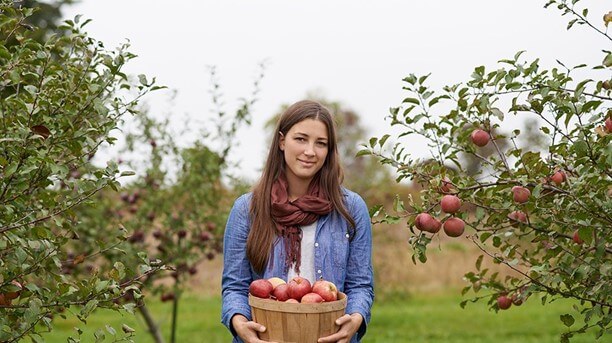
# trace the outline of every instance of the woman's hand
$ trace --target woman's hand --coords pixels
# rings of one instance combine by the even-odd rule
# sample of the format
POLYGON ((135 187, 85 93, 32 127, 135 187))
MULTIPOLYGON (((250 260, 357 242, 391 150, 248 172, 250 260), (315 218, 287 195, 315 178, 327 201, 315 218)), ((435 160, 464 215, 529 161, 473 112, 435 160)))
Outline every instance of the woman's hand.
POLYGON ((265 332, 266 328, 264 326, 253 321, 249 321, 244 315, 237 314, 232 317, 231 322, 232 326, 240 338, 246 343, 263 343, 268 341, 259 340, 258 336, 258 332, 265 332))
POLYGON ((318 339, 317 343, 331 342, 344 343, 348 343, 357 331, 363 322, 363 318, 361 314, 357 313, 354 313, 350 315, 346 314, 336 320, 336 324, 340 326, 339 331, 334 334, 324 337, 318 339))

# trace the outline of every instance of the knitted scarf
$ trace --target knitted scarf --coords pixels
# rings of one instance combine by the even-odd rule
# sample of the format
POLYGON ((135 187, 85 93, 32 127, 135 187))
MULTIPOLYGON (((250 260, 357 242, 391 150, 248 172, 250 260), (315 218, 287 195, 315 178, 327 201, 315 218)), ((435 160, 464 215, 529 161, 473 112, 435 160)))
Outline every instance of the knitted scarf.
POLYGON ((295 263, 295 270, 298 275, 301 262, 301 247, 302 231, 300 227, 314 223, 320 216, 329 213, 332 209, 332 205, 325 191, 320 189, 317 177, 311 181, 307 193, 293 201, 289 201, 287 189, 288 185, 285 174, 283 172, 272 186, 271 195, 272 206, 271 213, 276 225, 277 234, 283 239, 285 250, 285 271, 287 271, 292 264, 295 263))

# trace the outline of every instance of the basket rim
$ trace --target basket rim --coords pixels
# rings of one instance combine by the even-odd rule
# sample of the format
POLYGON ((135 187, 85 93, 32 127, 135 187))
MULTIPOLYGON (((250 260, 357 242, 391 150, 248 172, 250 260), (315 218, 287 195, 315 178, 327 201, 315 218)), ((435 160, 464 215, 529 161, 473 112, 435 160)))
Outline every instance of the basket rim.
POLYGON ((316 303, 290 303, 275 301, 277 300, 259 298, 249 294, 248 302, 251 307, 268 311, 292 313, 321 313, 338 311, 346 309, 347 299, 346 294, 342 292, 338 292, 338 300, 330 302, 316 303))

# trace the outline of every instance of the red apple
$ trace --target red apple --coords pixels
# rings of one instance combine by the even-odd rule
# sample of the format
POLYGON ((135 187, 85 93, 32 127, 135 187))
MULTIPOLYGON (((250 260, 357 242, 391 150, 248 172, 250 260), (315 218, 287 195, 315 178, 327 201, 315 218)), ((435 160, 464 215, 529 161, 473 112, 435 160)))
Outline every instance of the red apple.
POLYGON ((263 298, 269 298, 272 292, 274 287, 273 286, 267 279, 259 279, 252 281, 249 287, 249 293, 254 296, 256 297, 263 298))
POLYGON ((315 293, 306 293, 301 299, 301 303, 320 303, 324 301, 324 300, 319 294, 315 293))
POLYGON ((416 216, 415 221, 415 225, 419 230, 433 233, 437 233, 440 229, 441 225, 440 221, 434 218, 427 213, 421 213, 416 216))
POLYGON ((518 203, 523 203, 527 202, 531 194, 530 190, 524 187, 520 186, 515 186, 513 187, 512 188, 513 196, 513 200, 518 203))
POLYGON ((606 130, 608 133, 612 133, 612 118, 607 118, 605 121, 605 126, 606 130))
POLYGON ((575 232, 574 230, 573 236, 572 238, 575 243, 579 245, 582 245, 584 242, 580 236, 578 230, 576 230, 575 232))
POLYGON ((318 294, 322 297, 324 301, 328 302, 337 300, 338 294, 338 290, 336 286, 332 282, 324 280, 318 280, 313 284, 312 288, 312 292, 318 294))
POLYGON ((511 221, 513 226, 517 227, 519 223, 527 223, 527 218, 525 213, 517 210, 518 211, 514 211, 509 214, 508 217, 511 221))
POLYGON ((290 298, 285 301, 287 303, 300 303, 295 299, 290 298))
POLYGON ((311 292, 312 288, 310 283, 307 279, 297 276, 293 278, 288 282, 289 290, 289 296, 294 299, 300 301, 303 296, 311 292))
POLYGON ((470 138, 471 138, 472 143, 480 147, 483 147, 489 143, 490 137, 489 133, 481 129, 475 129, 471 134, 470 138))
POLYGON ((465 224, 463 220, 459 218, 453 217, 447 219, 444 223, 443 228, 444 226, 444 231, 448 236, 453 237, 457 237, 461 236, 464 232, 465 224))
POLYGON ((453 195, 445 195, 442 198, 441 202, 440 200, 441 209, 446 213, 455 213, 460 209, 461 205, 461 201, 457 196, 453 195))
POLYGON ((283 283, 278 285, 273 289, 272 294, 278 301, 285 301, 289 299, 290 299, 289 292, 289 286, 285 283, 283 283))
POLYGON ((556 171, 550 178, 556 185, 560 185, 561 184, 566 180, 566 176, 565 172, 561 171, 556 171))
POLYGON ((272 277, 267 280, 273 285, 273 289, 275 289, 278 285, 282 284, 286 284, 286 282, 282 279, 278 277, 272 277))
POLYGON ((502 295, 497 298, 497 302, 499 309, 504 310, 505 310, 511 307, 512 303, 512 299, 506 296, 506 295, 502 295))

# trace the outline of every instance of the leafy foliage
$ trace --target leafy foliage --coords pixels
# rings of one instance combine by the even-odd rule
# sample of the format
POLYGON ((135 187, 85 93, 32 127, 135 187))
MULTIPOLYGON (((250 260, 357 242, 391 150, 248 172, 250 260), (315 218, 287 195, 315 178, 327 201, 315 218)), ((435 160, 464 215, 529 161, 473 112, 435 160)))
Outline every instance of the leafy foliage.
MULTIPOLYGON (((558 62, 559 66, 545 69, 539 59, 525 61, 520 52, 510 59, 501 60, 497 68, 489 71, 483 66, 476 67, 468 82, 445 87, 441 93, 427 87, 427 76, 410 75, 403 80, 407 95, 400 105, 390 109, 391 125, 403 128, 397 137, 372 138, 360 153, 379 156, 381 163, 395 166, 398 180, 409 179, 425 187, 418 202, 411 199, 405 204, 399 197, 393 209, 379 212, 385 222, 405 221, 413 234, 410 240, 414 253, 413 261, 427 262, 427 248, 440 229, 423 228, 422 222, 415 222, 417 214, 425 212, 440 217, 446 223, 453 217, 464 221, 469 230, 467 238, 483 252, 474 265, 476 270, 464 275, 470 284, 463 292, 487 293, 471 300, 488 299, 488 304, 496 310, 519 304, 539 294, 542 304, 560 298, 572 298, 579 301, 582 324, 568 312, 560 320, 570 329, 561 336, 562 342, 592 327, 598 327, 597 337, 609 331, 612 317, 612 219, 610 215, 612 188, 612 97, 610 73, 610 51, 604 51, 602 64, 591 66, 587 79, 577 76, 589 66, 581 65, 569 68, 558 62), (511 119, 511 115, 520 114, 537 120, 542 147, 523 140, 519 128, 506 135, 501 130, 511 119), (411 155, 406 138, 421 136, 428 142, 432 158, 424 161, 411 155), (460 211, 453 214, 443 212, 438 205, 444 194, 456 195, 464 203, 460 211), (513 272, 504 278, 480 266, 485 257, 509 268, 513 272), (481 167, 476 174, 466 171, 462 155, 469 155, 480 160, 481 167), (470 136, 475 129, 484 130, 491 141, 478 142, 470 136), (524 188, 529 192, 526 201, 515 194, 524 188), (496 153, 481 154, 483 142, 496 153), (391 153, 385 153, 384 148, 395 139, 391 153)), ((554 5, 565 14, 572 16, 568 29, 576 23, 590 27, 610 42, 612 37, 587 20, 588 10, 577 10, 575 1, 549 1, 545 7, 554 5)), ((604 25, 612 20, 612 14, 605 14, 604 25)))
MULTIPOLYGON (((3 0, 0 4, 0 91, 2 98, 0 105, 0 199, 2 210, 0 214, 0 342, 16 342, 28 337, 34 341, 42 341, 40 333, 51 330, 51 318, 67 311, 74 312, 83 322, 98 307, 132 310, 130 306, 122 307, 112 302, 134 287, 135 279, 125 278, 125 265, 117 263, 105 269, 91 269, 86 278, 77 278, 65 272, 66 268, 94 259, 126 238, 124 230, 115 229, 90 252, 68 257, 64 247, 80 240, 81 234, 76 207, 91 205, 94 195, 104 189, 119 189, 119 177, 130 173, 121 172, 116 164, 110 163, 104 168, 95 167, 89 161, 103 142, 113 143, 110 133, 124 115, 136 112, 137 99, 158 87, 153 82, 135 85, 121 70, 133 56, 124 45, 113 51, 106 50, 102 44, 84 34, 79 18, 65 22, 60 28, 65 34, 51 36, 40 42, 34 39, 42 37, 26 22, 36 9, 14 6, 13 2, 3 0)), ((151 266, 145 254, 141 252, 138 265, 148 273, 160 268, 151 266)), ((111 327, 107 333, 119 340, 129 339, 131 332, 119 337, 111 327)))
POLYGON ((216 106, 217 116, 202 127, 190 122, 183 129, 179 129, 173 113, 159 120, 145 110, 135 118, 131 129, 126 125, 125 146, 121 154, 120 163, 141 170, 119 194, 112 192, 100 192, 96 197, 97 207, 83 207, 78 210, 80 219, 78 226, 83 238, 71 247, 73 254, 81 254, 85 251, 95 251, 100 242, 107 241, 116 228, 125 228, 127 239, 114 249, 106 251, 93 260, 79 268, 72 268, 69 272, 83 275, 93 268, 108 268, 119 262, 125 266, 124 279, 137 278, 139 292, 126 294, 116 302, 123 304, 137 304, 136 309, 143 317, 156 342, 163 342, 163 336, 158 323, 147 308, 147 300, 140 296, 140 292, 160 297, 163 302, 173 302, 171 341, 175 340, 177 319, 177 308, 189 280, 198 273, 200 262, 213 259, 222 252, 222 238, 224 225, 232 202, 243 189, 238 181, 228 174, 232 165, 229 155, 237 145, 237 135, 241 127, 250 123, 250 112, 255 100, 263 73, 255 81, 253 93, 249 99, 243 99, 233 114, 223 111, 214 69, 212 69, 213 85, 212 104, 216 106), (149 269, 140 267, 141 251, 146 251, 151 264, 166 266, 167 271, 158 273, 148 273, 149 269), (196 137, 192 142, 185 142, 185 137, 196 137))

